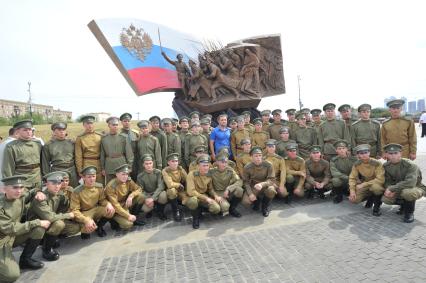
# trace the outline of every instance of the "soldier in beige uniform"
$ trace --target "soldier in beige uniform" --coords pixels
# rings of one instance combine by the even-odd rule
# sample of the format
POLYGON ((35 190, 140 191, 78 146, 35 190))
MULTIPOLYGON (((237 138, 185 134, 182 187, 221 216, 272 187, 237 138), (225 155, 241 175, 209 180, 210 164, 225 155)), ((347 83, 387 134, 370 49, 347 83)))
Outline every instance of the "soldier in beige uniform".
MULTIPOLYGON (((206 118, 202 118, 200 121, 200 123, 202 130, 202 135, 204 135, 206 139, 208 144, 209 144, 210 139, 211 129, 210 125, 211 121, 210 120, 206 118)), ((208 154, 211 154, 210 149, 210 147, 207 148, 208 154)))
POLYGON ((319 126, 324 122, 321 119, 321 114, 322 110, 320 109, 313 109, 312 111, 311 109, 312 120, 311 122, 312 126, 316 131, 318 137, 319 131, 319 126))
POLYGON ((325 197, 324 193, 332 189, 332 184, 330 183, 331 177, 330 170, 330 166, 329 162, 321 158, 321 147, 318 145, 313 145, 310 151, 311 152, 310 157, 305 163, 306 171, 306 179, 304 187, 308 198, 312 198, 314 193, 318 193, 319 197, 323 200, 325 197))
MULTIPOLYGON (((197 158, 202 155, 207 154, 207 148, 203 145, 199 145, 194 148, 195 157, 196 159, 192 162, 190 163, 188 171, 189 172, 199 169, 198 168, 197 158)), ((212 168, 213 168, 213 166, 210 161, 210 163, 209 167, 212 168)))
POLYGON ((266 153, 263 160, 270 162, 273 166, 275 177, 275 183, 274 181, 275 188, 279 197, 285 198, 289 195, 286 186, 285 188, 286 176, 286 167, 284 158, 276 154, 276 141, 273 139, 269 139, 266 143, 266 153))
POLYGON ((299 113, 296 115, 297 121, 297 126, 293 130, 292 135, 293 139, 298 145, 299 153, 300 157, 305 159, 309 159, 310 155, 310 151, 311 147, 317 143, 317 133, 315 129, 306 125, 306 117, 304 113, 299 113))
POLYGON ((181 147, 181 142, 180 138, 178 134, 173 132, 172 125, 172 120, 168 118, 164 118, 166 119, 163 119, 162 124, 166 136, 167 146, 167 156, 168 156, 173 153, 176 153, 179 158, 179 163, 183 163, 180 157, 182 152, 181 147))
POLYGON ((180 154, 181 164, 184 168, 184 169, 188 169, 189 164, 186 164, 184 157, 185 151, 184 153, 185 147, 185 141, 186 135, 188 135, 190 133, 189 128, 189 118, 185 116, 182 116, 179 121, 180 129, 178 132, 179 137, 181 141, 181 150, 180 154))
POLYGON ((151 124, 151 129, 150 134, 158 139, 161 149, 162 164, 165 166, 165 164, 167 164, 166 158, 168 150, 167 147, 167 141, 165 133, 160 129, 160 121, 161 121, 160 117, 156 116, 153 116, 149 118, 150 126, 151 124))
POLYGON ((281 115, 282 111, 280 109, 276 109, 272 111, 273 119, 273 123, 270 124, 268 128, 268 132, 271 139, 280 140, 280 131, 282 127, 287 126, 288 128, 288 123, 287 125, 286 121, 281 120, 281 115))
POLYGON ((252 162, 252 159, 250 155, 251 145, 251 143, 249 139, 242 139, 240 142, 241 147, 243 148, 243 152, 241 152, 236 158, 236 162, 237 172, 242 178, 243 174, 243 170, 245 166, 251 162, 252 162))
POLYGON ((371 147, 370 151, 371 157, 375 158, 380 159, 382 155, 381 153, 380 130, 380 123, 374 120, 370 119, 371 105, 367 104, 361 104, 358 108, 360 119, 352 124, 351 129, 351 144, 353 148, 361 144, 369 144, 371 147))
POLYGON ((288 190, 289 194, 285 202, 290 203, 293 195, 300 197, 304 197, 304 185, 306 177, 306 169, 305 160, 297 155, 297 144, 291 143, 286 146, 287 154, 285 158, 286 172, 286 186, 288 190))
POLYGON ((339 105, 338 111, 340 112, 341 118, 344 122, 346 127, 350 135, 351 132, 352 124, 358 120, 352 117, 352 107, 348 104, 344 104, 340 106, 339 105))
POLYGON ((186 164, 190 165, 195 159, 196 161, 195 149, 197 146, 202 145, 206 147, 207 149, 208 145, 208 142, 205 136, 200 133, 201 128, 199 122, 196 121, 191 124, 191 134, 187 135, 185 139, 185 151, 184 149, 185 154, 184 157, 186 164))
POLYGON ((294 131, 297 125, 296 118, 296 109, 291 108, 293 109, 288 109, 284 112, 287 114, 288 127, 290 131, 290 135, 292 139, 294 139, 293 136, 294 131))
POLYGON ((153 157, 154 167, 161 170, 163 166, 162 159, 161 147, 159 142, 157 138, 151 135, 149 131, 149 122, 144 120, 137 123, 140 130, 140 138, 137 144, 137 153, 134 161, 138 163, 137 169, 138 167, 138 173, 143 172, 143 162, 142 158, 145 154, 149 154, 153 157))
POLYGON ((276 153, 282 157, 285 158, 287 155, 287 145, 292 143, 296 143, 297 142, 291 139, 290 140, 290 135, 289 128, 287 127, 282 127, 279 132, 280 132, 280 137, 278 141, 277 139, 276 149, 276 153))
POLYGON ((349 178, 349 187, 350 193, 349 200, 353 203, 359 203, 367 199, 368 199, 366 206, 368 209, 373 204, 373 216, 381 216, 380 207, 382 203, 381 198, 385 189, 383 186, 385 180, 384 177, 384 170, 382 164, 378 161, 370 157, 370 147, 367 143, 363 145, 360 145, 355 148, 356 154, 357 152, 358 161, 354 163, 349 178))
POLYGON ((269 110, 264 110, 259 114, 261 114, 262 124, 262 131, 267 132, 269 134, 268 130, 270 125, 270 119, 271 111, 269 110))
POLYGON ((232 153, 235 159, 240 153, 242 153, 243 149, 241 146, 241 140, 246 139, 251 140, 251 135, 250 131, 245 128, 244 125, 244 118, 240 116, 238 117, 237 118, 237 122, 238 126, 236 130, 231 134, 231 147, 232 153))
POLYGON ((251 133, 255 132, 254 131, 254 125, 250 123, 251 119, 251 112, 249 111, 244 111, 240 114, 244 117, 244 128, 246 129, 251 133))
MULTIPOLYGON (((402 108, 404 101, 397 98, 397 100, 388 101, 387 105, 391 114, 391 118, 383 122, 381 130, 381 144, 382 148, 387 144, 391 143, 395 143, 399 144, 403 146, 402 153, 402 158, 408 158, 412 160, 416 160, 417 142, 417 138, 416 133, 415 126, 413 121, 407 118, 401 116, 402 108)), ((382 156, 385 158, 387 156, 382 156)))
POLYGON ((94 130, 95 117, 88 115, 82 117, 81 120, 83 124, 84 129, 84 133, 80 135, 76 138, 75 145, 75 161, 77 172, 81 172, 84 167, 91 166, 96 166, 96 182, 101 183, 101 185, 104 181, 101 173, 101 169, 100 154, 101 150, 100 148, 102 135, 94 130))
MULTIPOLYGON (((122 126, 120 133, 120 135, 122 135, 128 139, 128 140, 131 145, 132 151, 134 156, 136 156, 137 148, 137 143, 139 139, 140 135, 138 131, 131 128, 131 124, 132 116, 130 113, 124 113, 119 117, 121 122, 122 126)), ((133 162, 133 165, 131 169, 131 176, 133 180, 136 180, 137 172, 137 162, 133 162)))
POLYGON ((252 145, 254 146, 258 146, 264 150, 265 150, 266 146, 266 142, 269 138, 269 134, 266 132, 262 130, 262 120, 258 118, 253 120, 255 129, 253 133, 252 134, 252 145))

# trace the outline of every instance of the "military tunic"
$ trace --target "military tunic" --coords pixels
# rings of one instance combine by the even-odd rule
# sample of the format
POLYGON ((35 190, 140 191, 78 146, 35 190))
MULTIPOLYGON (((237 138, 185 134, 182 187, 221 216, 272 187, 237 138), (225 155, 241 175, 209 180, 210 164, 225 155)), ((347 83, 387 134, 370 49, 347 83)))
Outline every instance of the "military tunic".
POLYGON ((241 140, 245 139, 249 139, 251 142, 252 136, 251 138, 251 134, 247 129, 243 128, 245 129, 236 129, 231 135, 231 146, 232 154, 235 158, 236 157, 242 152, 243 152, 243 148, 241 145, 241 140))
POLYGON ((259 132, 254 131, 252 134, 252 146, 259 146, 263 151, 266 147, 266 142, 269 138, 269 134, 268 133, 263 131, 259 132))
POLYGON ((244 167, 252 161, 250 154, 246 152, 241 152, 236 158, 236 162, 237 172, 242 178, 243 174, 244 167))
POLYGON ((211 214, 216 214, 220 212, 220 206, 214 199, 216 196, 216 194, 213 187, 213 183, 210 171, 205 175, 201 175, 199 170, 189 172, 187 179, 187 186, 186 191, 189 197, 186 206, 191 210, 197 209, 200 205, 207 206, 211 214), (206 200, 209 198, 213 199, 213 202, 209 204, 206 200))
POLYGON ((319 182, 324 184, 323 190, 330 190, 332 187, 330 182, 331 178, 330 167, 330 163, 324 159, 320 159, 318 162, 314 162, 312 159, 308 159, 305 164, 306 169, 306 173, 305 190, 310 190, 314 189, 314 182, 319 182))
POLYGON ((185 160, 188 165, 196 159, 195 150, 196 147, 200 145, 204 145, 207 149, 208 145, 207 140, 205 136, 201 134, 196 134, 190 133, 192 134, 187 135, 185 139, 185 157, 184 155, 185 160))
POLYGON ((297 125, 299 126, 295 127, 292 133, 292 138, 298 145, 299 155, 306 160, 307 159, 309 159, 310 155, 310 149, 312 145, 316 145, 317 143, 317 133, 315 129, 310 127, 304 127, 297 125))
POLYGON ((271 139, 273 139, 277 140, 277 141, 281 139, 280 134, 280 129, 285 126, 289 126, 288 125, 287 123, 282 121, 278 123, 274 121, 274 122, 269 125, 268 130, 269 135, 271 139))
POLYGON ((319 127, 318 142, 321 147, 325 158, 329 159, 337 154, 333 145, 335 141, 340 140, 344 140, 350 144, 350 139, 349 132, 343 121, 334 119, 332 120, 325 120, 319 127))
POLYGON ((181 148, 180 157, 182 162, 181 165, 186 169, 188 168, 189 164, 186 164, 185 157, 184 159, 185 153, 185 140, 187 135, 191 133, 187 130, 185 130, 185 131, 181 129, 178 133, 181 143, 181 148))
POLYGON ((262 131, 267 132, 269 135, 269 126, 272 124, 269 122, 262 122, 262 131))
POLYGON ((351 129, 351 143, 352 149, 361 144, 368 144, 371 146, 370 151, 370 156, 374 158, 382 155, 381 144, 380 139, 381 141, 380 130, 380 123, 374 120, 369 119, 365 120, 360 119, 352 124, 351 129))
POLYGON ((349 176, 349 187, 350 191, 356 194, 355 204, 361 202, 372 194, 377 196, 383 194, 384 190, 383 186, 384 182, 384 170, 382 164, 378 161, 371 158, 366 162, 359 160, 355 162, 352 168, 351 172, 349 176), (361 184, 362 188, 356 188, 356 184, 361 184))
POLYGON ((178 166, 177 170, 173 170, 168 166, 162 170, 163 179, 166 186, 166 191, 168 199, 172 200, 177 198, 177 197, 181 200, 183 205, 185 205, 188 198, 186 192, 185 187, 187 176, 186 171, 180 166, 178 166))
POLYGON ((229 211, 230 205, 229 201, 234 197, 238 198, 242 198, 244 191, 242 187, 243 183, 237 174, 232 168, 226 166, 225 170, 221 171, 217 168, 210 170, 211 175, 213 184, 214 191, 218 196, 223 197, 226 190, 228 192, 228 198, 219 203, 222 212, 224 213, 229 211))
POLYGON ((76 168, 78 173, 82 171, 82 169, 90 165, 97 167, 96 181, 100 183, 104 182, 101 172, 100 153, 101 150, 100 147, 102 135, 96 132, 92 132, 90 133, 84 133, 76 138, 75 145, 75 160, 76 168))
MULTIPOLYGON (((166 194, 161 170, 157 169, 154 169, 153 172, 148 172, 144 170, 138 174, 137 179, 137 184, 142 187, 143 191, 143 195, 144 199, 152 198, 156 202, 160 204, 167 204, 167 196, 166 194)), ((145 203, 142 208, 143 212, 148 212, 152 210, 152 208, 149 208, 145 203)))
POLYGON ((252 193, 257 197, 261 196, 265 197, 269 199, 273 199, 276 195, 276 191, 274 186, 275 180, 275 176, 272 164, 267 161, 263 161, 258 165, 252 162, 246 165, 244 168, 242 177, 245 189, 245 193, 243 197, 242 203, 247 206, 251 204, 249 197, 252 193), (259 183, 263 188, 259 191, 254 186, 259 183))
MULTIPOLYGON (((181 146, 182 144, 179 135, 173 132, 171 133, 164 133, 166 134, 167 148, 167 156, 170 154, 175 153, 179 154, 179 164, 182 164, 182 151, 181 146)), ((167 163, 165 163, 164 166, 165 168, 167 163)))
POLYGON ((141 136, 137 144, 137 151, 138 173, 139 173, 143 171, 143 163, 142 158, 144 154, 151 154, 153 157, 154 167, 161 170, 163 165, 162 160, 161 148, 159 142, 157 138, 151 135, 146 135, 148 136, 141 136))
POLYGON ((330 170, 332 178, 331 181, 334 188, 336 188, 344 186, 348 187, 349 175, 350 173, 353 165, 357 160, 358 159, 352 156, 348 157, 344 157, 336 156, 331 159, 330 164, 330 170))
MULTIPOLYGON (((167 139, 165 133, 161 130, 157 130, 159 131, 152 131, 150 132, 152 136, 156 137, 158 139, 161 149, 162 166, 165 167, 167 163, 167 151, 168 153, 167 144, 167 139)), ((162 169, 160 168, 159 168, 160 170, 162 169)))
POLYGON ((304 195, 304 191, 303 189, 306 177, 305 177, 298 175, 299 172, 303 172, 306 173, 306 167, 305 160, 302 158, 298 156, 297 155, 295 159, 290 159, 289 157, 285 157, 286 173, 287 173, 286 180, 286 184, 298 192, 294 193, 302 198, 304 195))
POLYGON ((393 119, 389 119, 383 122, 381 130, 381 145, 382 149, 387 144, 391 143, 395 143, 399 144, 403 146, 402 151, 402 158, 408 158, 411 153, 415 154, 417 150, 417 138, 416 133, 415 126, 413 121, 409 119, 404 117, 393 119))
POLYGON ((276 154, 266 154, 264 158, 264 160, 270 162, 273 166, 275 177, 275 186, 277 190, 277 192, 281 197, 285 197, 289 194, 288 193, 287 189, 285 188, 286 176, 286 167, 284 158, 276 154), (283 190, 282 192, 277 188, 282 188, 283 190))
POLYGON ((287 153, 286 148, 287 145, 292 143, 296 143, 296 141, 290 139, 286 141, 282 140, 278 140, 277 144, 276 145, 276 153, 280 156, 284 158, 287 157, 287 153))
POLYGON ((253 133, 255 130, 255 128, 253 124, 249 123, 250 124, 245 124, 244 127, 246 129, 251 133, 253 133))

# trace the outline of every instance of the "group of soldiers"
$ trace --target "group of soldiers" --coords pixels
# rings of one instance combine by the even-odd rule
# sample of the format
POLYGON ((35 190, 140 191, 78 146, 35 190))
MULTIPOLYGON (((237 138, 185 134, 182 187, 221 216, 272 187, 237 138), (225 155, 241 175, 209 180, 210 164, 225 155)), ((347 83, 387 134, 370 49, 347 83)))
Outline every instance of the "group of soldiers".
POLYGON ((262 213, 265 218, 269 215, 271 200, 279 197, 289 204, 294 197, 324 198, 329 190, 335 203, 341 202, 346 194, 353 203, 366 202, 365 206, 373 209, 373 215, 379 216, 382 202, 399 205, 404 222, 413 222, 415 201, 426 194, 419 168, 412 162, 416 157, 416 135, 413 121, 401 116, 403 100, 395 100, 387 103, 392 117, 381 124, 370 118, 371 105, 363 104, 358 107, 359 119, 352 121, 351 105, 342 105, 338 109, 343 119, 336 119, 335 105, 329 102, 321 109, 286 110, 287 120, 282 119, 282 110, 262 111, 260 117, 251 121, 252 112, 246 111, 236 118, 221 114, 217 117, 218 126, 212 130, 212 116, 194 112, 177 120, 155 116, 137 123, 139 131, 131 129, 132 116, 128 113, 107 119, 109 132, 104 135, 94 131, 94 116, 83 116, 82 121, 84 132, 73 141, 67 137, 67 124, 62 122, 52 124, 52 139, 44 145, 31 137, 32 122, 27 120, 16 123, 13 127, 18 137, 5 146, 2 170, 2 195, 0 199, 0 281, 12 282, 19 277, 20 268, 38 269, 44 265, 31 257, 41 242, 43 258, 50 261, 58 260, 59 238, 81 233, 81 239, 88 239, 93 231, 100 237, 106 236, 105 224, 109 222, 112 230, 129 229, 135 225, 142 225, 154 212, 162 220, 166 220, 165 206, 170 203, 174 221, 182 221, 182 204, 191 211, 193 229, 199 228, 203 212, 241 217, 237 208, 240 203, 262 213), (25 244, 18 264, 13 260, 12 247, 25 244), (383 165, 379 158, 387 159, 383 165), (325 119, 320 119, 323 110, 325 119))

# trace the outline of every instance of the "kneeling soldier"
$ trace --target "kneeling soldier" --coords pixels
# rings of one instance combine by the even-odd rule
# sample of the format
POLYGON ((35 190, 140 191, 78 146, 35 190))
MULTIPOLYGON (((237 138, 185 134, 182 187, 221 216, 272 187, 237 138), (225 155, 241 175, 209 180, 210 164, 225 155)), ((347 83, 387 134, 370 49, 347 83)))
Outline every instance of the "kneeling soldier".
POLYGON ((116 178, 112 179, 107 185, 105 191, 107 198, 114 208, 115 212, 114 217, 110 221, 114 230, 122 229, 126 230, 130 229, 133 225, 137 226, 141 226, 145 224, 142 220, 137 219, 142 207, 143 201, 142 188, 135 183, 129 176, 131 169, 129 165, 123 164, 115 169, 116 178))
POLYGON ((241 177, 243 176, 243 172, 244 166, 248 164, 252 161, 250 156, 251 142, 249 139, 242 139, 240 143, 241 146, 243 151, 239 154, 236 157, 236 165, 238 173, 241 177))
POLYGON ((178 199, 181 200, 182 204, 185 205, 188 199, 185 189, 187 174, 185 170, 179 165, 179 153, 170 153, 167 157, 168 166, 162 170, 163 179, 166 186, 166 193, 170 203, 172 207, 173 217, 175 221, 182 221, 182 213, 178 205, 178 199))
POLYGON ((250 152, 253 161, 244 167, 243 176, 243 180, 246 192, 243 197, 243 204, 247 206, 253 203, 253 209, 258 210, 259 208, 260 200, 262 200, 262 213, 264 217, 269 216, 270 210, 269 206, 276 193, 274 185, 275 178, 272 165, 269 161, 264 161, 262 151, 260 147, 253 147, 250 152))
POLYGON ((382 203, 381 200, 384 190, 383 186, 384 182, 384 170, 382 164, 377 160, 370 158, 370 146, 367 144, 363 144, 355 147, 355 151, 359 160, 355 162, 349 176, 349 185, 350 193, 349 200, 353 203, 359 203, 367 199, 366 208, 370 208, 374 203, 373 212, 374 216, 381 216, 380 207, 382 203))
POLYGON ((330 170, 330 166, 329 162, 321 158, 321 147, 318 145, 312 145, 310 152, 310 158, 305 162, 306 170, 306 176, 305 189, 308 198, 312 198, 314 192, 318 192, 320 198, 324 199, 325 197, 324 193, 332 189, 330 182, 331 177, 330 170))
POLYGON ((74 218, 74 214, 72 212, 66 213, 61 213, 64 211, 68 211, 69 207, 69 198, 60 190, 64 175, 68 175, 67 172, 55 171, 44 176, 46 183, 46 188, 42 191, 46 196, 45 200, 41 201, 34 199, 31 203, 28 214, 28 218, 32 220, 37 219, 48 220, 51 224, 45 235, 43 243, 42 254, 43 258, 50 261, 56 261, 59 257, 59 253, 53 249, 55 245, 59 235, 63 235, 68 236, 76 234, 80 232, 80 227, 76 222, 66 221, 74 218))
MULTIPOLYGON (((202 155, 207 154, 207 147, 203 145, 199 145, 194 148, 194 154, 196 157, 197 158, 202 155)), ((192 161, 189 166, 188 172, 195 171, 193 170, 198 170, 198 168, 197 159, 196 159, 192 161)), ((209 167, 209 168, 213 168, 212 164, 210 162, 209 167)))
POLYGON ((71 198, 70 210, 74 213, 74 221, 80 223, 81 235, 81 239, 89 239, 92 232, 96 230, 99 237, 105 237, 106 233, 103 227, 109 219, 113 217, 115 210, 113 206, 107 201, 102 184, 96 182, 97 170, 96 166, 86 166, 80 173, 83 177, 84 184, 77 186, 72 193, 71 198))
POLYGON ((386 188, 383 199, 386 204, 400 204, 401 208, 399 214, 404 214, 403 222, 410 223, 414 221, 415 201, 425 195, 426 187, 422 183, 422 177, 421 172, 418 166, 408 159, 402 158, 402 146, 398 144, 389 144, 384 146, 384 149, 387 154, 388 160, 384 165, 385 175, 385 182, 384 187, 386 188))
POLYGON ((137 183, 143 188, 144 194, 143 196, 144 202, 142 209, 147 215, 144 217, 150 218, 152 215, 152 211, 155 205, 157 214, 160 220, 167 220, 166 216, 164 213, 164 209, 167 202, 167 197, 166 193, 164 189, 164 184, 162 176, 161 170, 154 168, 153 157, 149 154, 143 155, 143 168, 142 172, 138 174, 137 179, 137 183))
POLYGON ((210 171, 213 183, 213 187, 215 192, 219 197, 219 204, 221 209, 221 213, 225 213, 229 211, 229 214, 234 217, 241 217, 241 215, 236 209, 237 206, 241 199, 243 195, 242 181, 237 174, 232 168, 228 166, 228 156, 223 153, 216 156, 216 165, 218 166, 210 171))
POLYGON ((217 198, 213 188, 212 178, 209 170, 210 166, 210 161, 209 156, 205 154, 197 158, 198 170, 192 171, 188 173, 187 180, 187 193, 189 197, 186 205, 191 211, 193 221, 192 225, 194 229, 198 229, 200 217, 202 213, 201 206, 208 207, 209 212, 213 214, 218 214, 220 211, 220 206, 216 200, 217 198))
POLYGON ((287 202, 290 203, 292 195, 293 194, 299 197, 304 197, 304 185, 306 177, 306 167, 305 160, 297 155, 297 144, 293 143, 289 143, 286 147, 287 156, 285 157, 286 173, 286 184, 289 191, 287 202))
POLYGON ((44 235, 45 231, 50 225, 50 221, 37 219, 21 223, 20 220, 24 213, 25 202, 29 201, 35 191, 33 190, 24 194, 24 186, 27 178, 24 176, 15 175, 1 180, 4 184, 4 194, 0 198, 0 282, 12 282, 17 280, 20 275, 20 268, 40 269, 44 266, 43 263, 31 258, 44 235), (14 260, 12 252, 12 248, 25 242, 25 245, 19 261, 19 266, 14 260))

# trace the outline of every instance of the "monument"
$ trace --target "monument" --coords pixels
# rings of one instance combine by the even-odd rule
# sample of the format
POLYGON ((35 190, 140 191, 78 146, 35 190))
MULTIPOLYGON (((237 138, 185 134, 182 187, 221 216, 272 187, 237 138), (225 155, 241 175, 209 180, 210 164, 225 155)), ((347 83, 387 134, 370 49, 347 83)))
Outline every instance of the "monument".
POLYGON ((281 94, 285 93, 285 86, 280 35, 272 35, 260 36, 244 39, 229 43, 224 46, 220 42, 201 41, 194 37, 161 25, 136 19, 104 19, 92 21, 87 25, 135 92, 139 96, 157 92, 175 92, 175 97, 172 105, 178 116, 183 116, 194 110, 204 113, 212 113, 232 110, 256 108, 263 97, 281 94))

